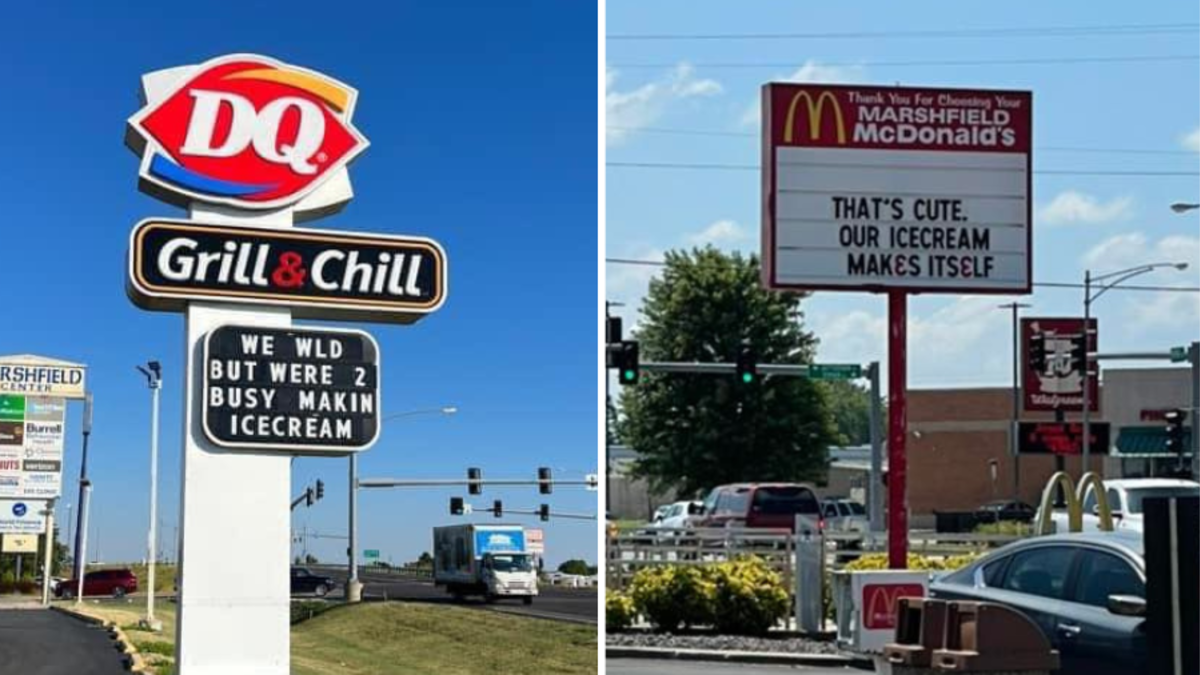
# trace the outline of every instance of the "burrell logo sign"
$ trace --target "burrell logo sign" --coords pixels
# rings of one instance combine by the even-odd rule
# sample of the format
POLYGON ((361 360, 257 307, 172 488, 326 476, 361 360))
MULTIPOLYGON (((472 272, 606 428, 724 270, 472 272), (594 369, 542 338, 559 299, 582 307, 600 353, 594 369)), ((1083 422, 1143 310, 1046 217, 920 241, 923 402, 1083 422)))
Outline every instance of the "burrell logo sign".
POLYGON ((815 141, 821 136, 822 116, 827 104, 833 115, 837 141, 838 145, 844 145, 846 141, 845 122, 840 105, 831 91, 823 91, 815 98, 806 90, 802 90, 793 97, 788 109, 784 131, 784 142, 790 144, 796 142, 794 138, 796 121, 796 110, 799 103, 803 101, 806 105, 808 125, 808 140, 815 141))
POLYGON ((333 78, 261 56, 240 54, 221 57, 195 67, 150 74, 147 79, 147 104, 128 121, 127 145, 143 156, 139 177, 154 195, 177 204, 193 200, 224 204, 245 209, 273 209, 293 204, 308 195, 365 149, 369 142, 350 122, 358 92, 333 78), (168 77, 175 78, 169 87, 152 88, 149 83, 168 77))

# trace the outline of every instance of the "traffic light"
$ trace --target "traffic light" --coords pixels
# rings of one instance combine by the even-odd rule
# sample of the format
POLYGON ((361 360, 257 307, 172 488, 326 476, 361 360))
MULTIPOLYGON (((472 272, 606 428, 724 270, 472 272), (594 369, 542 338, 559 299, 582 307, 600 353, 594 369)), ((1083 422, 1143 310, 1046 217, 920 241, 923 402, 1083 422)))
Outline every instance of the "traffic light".
POLYGON ((306 502, 306 506, 309 507, 313 506, 314 502, 314 491, 312 487, 307 487, 305 495, 306 502))
POLYGON ((1175 409, 1164 413, 1164 419, 1166 422, 1166 452, 1173 453, 1182 456, 1185 452, 1183 435, 1184 433, 1184 424, 1187 414, 1184 410, 1175 409))
POLYGON ((1090 370, 1090 365, 1088 362, 1088 337, 1085 333, 1072 341, 1070 355, 1072 362, 1072 366, 1081 373, 1087 375, 1090 370))
POLYGON ((493 513, 496 518, 501 518, 503 513, 502 504, 502 500, 494 500, 493 509, 493 513))
POLYGON ((541 521, 550 521, 550 508, 548 504, 541 504, 538 513, 541 521))
POLYGON ((548 467, 539 467, 538 471, 539 493, 544 494, 548 494, 552 493, 552 480, 551 469, 548 467))
POLYGON ((469 494, 474 495, 482 494, 482 472, 480 468, 473 467, 468 469, 468 488, 469 494))
POLYGON ((616 344, 613 348, 613 367, 618 371, 618 380, 621 385, 631 385, 636 384, 639 378, 639 343, 635 341, 623 341, 616 344))
POLYGON ((744 384, 749 384, 755 381, 757 374, 756 367, 757 363, 757 359, 753 350, 747 347, 743 347, 739 353, 736 362, 736 373, 738 381, 744 384))
POLYGON ((324 485, 323 481, 318 479, 316 482, 316 490, 315 499, 320 500, 324 497, 324 485))
POLYGON ((460 497, 450 497, 450 515, 464 515, 464 500, 460 497))
POLYGON ((1045 346, 1045 335, 1040 333, 1031 335, 1029 343, 1029 353, 1028 355, 1030 368, 1036 373, 1045 373, 1047 364, 1045 346))
POLYGON ((619 317, 613 317, 611 316, 607 318, 607 327, 606 344, 616 344, 622 342, 622 319, 619 317))

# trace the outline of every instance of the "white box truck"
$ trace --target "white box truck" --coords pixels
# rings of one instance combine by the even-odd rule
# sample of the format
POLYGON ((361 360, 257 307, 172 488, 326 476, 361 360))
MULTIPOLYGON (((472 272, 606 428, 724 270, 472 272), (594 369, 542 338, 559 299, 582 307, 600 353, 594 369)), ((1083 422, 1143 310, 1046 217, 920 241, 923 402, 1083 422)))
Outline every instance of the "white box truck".
POLYGON ((492 525, 468 524, 438 527, 433 529, 434 575, 435 585, 443 587, 458 600, 467 595, 481 595, 489 602, 502 598, 521 598, 528 606, 538 594, 537 575, 532 555, 527 551, 524 531, 521 525, 492 525))

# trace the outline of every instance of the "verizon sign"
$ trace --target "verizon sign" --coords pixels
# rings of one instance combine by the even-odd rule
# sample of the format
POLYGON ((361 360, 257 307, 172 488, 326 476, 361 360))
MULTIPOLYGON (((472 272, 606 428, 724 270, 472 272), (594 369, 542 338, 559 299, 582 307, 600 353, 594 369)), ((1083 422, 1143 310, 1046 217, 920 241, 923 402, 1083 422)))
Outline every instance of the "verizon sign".
POLYGON ((901 288, 922 292, 1027 294, 1031 287, 1031 206, 1030 195, 1032 100, 1029 92, 770 83, 763 87, 763 254, 765 285, 777 289, 882 290, 901 288))

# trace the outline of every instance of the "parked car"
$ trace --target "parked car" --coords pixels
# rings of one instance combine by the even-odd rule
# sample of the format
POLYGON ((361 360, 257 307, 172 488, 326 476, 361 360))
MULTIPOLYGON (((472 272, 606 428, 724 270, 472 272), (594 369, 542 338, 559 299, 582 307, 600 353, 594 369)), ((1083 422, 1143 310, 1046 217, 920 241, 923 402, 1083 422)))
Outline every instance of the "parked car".
POLYGON ((712 489, 703 502, 703 512, 697 519, 697 527, 781 528, 795 531, 798 515, 804 532, 818 532, 824 527, 821 505, 812 488, 806 485, 794 483, 744 483, 718 486, 712 489))
POLYGON ((1031 523, 1036 515, 1036 509, 1032 506, 1021 501, 1005 500, 996 500, 984 504, 977 509, 975 513, 976 525, 996 522, 1013 521, 1023 523, 1031 523))
POLYGON ((935 579, 930 588, 930 597, 994 602, 1017 609, 1034 621, 1061 655, 1061 675, 1113 675, 1143 672, 1146 650, 1144 629, 1145 597, 1145 567, 1142 537, 1129 533, 1078 533, 1033 537, 1003 547, 957 571, 935 579))
MULTIPOLYGON (((1139 533, 1143 532, 1143 500, 1150 497, 1200 496, 1200 484, 1189 480, 1157 478, 1140 479, 1116 479, 1104 481, 1105 493, 1113 518, 1114 530, 1139 533)), ((1090 485, 1083 498, 1083 532, 1098 532, 1100 523, 1098 501, 1094 487, 1090 485)), ((1051 516, 1057 532, 1068 532, 1068 514, 1064 511, 1055 511, 1051 516)))
MULTIPOLYGON (((116 599, 138 590, 138 580, 130 569, 111 569, 109 570, 98 570, 86 573, 83 580, 83 596, 91 596, 110 595, 116 599)), ((56 590, 56 596, 63 598, 74 598, 78 590, 79 582, 77 577, 60 582, 56 590)))
POLYGON ((703 508, 703 503, 699 501, 678 501, 659 508, 656 512, 656 516, 651 525, 662 528, 685 528, 691 525, 695 517, 700 514, 703 508))
POLYGON ((850 499, 838 498, 827 498, 822 503, 822 511, 825 531, 865 533, 869 531, 869 518, 865 508, 861 503, 850 499))
POLYGON ((292 566, 291 571, 291 594, 306 593, 312 593, 319 597, 323 597, 335 587, 336 583, 331 577, 315 574, 306 568, 292 566))

